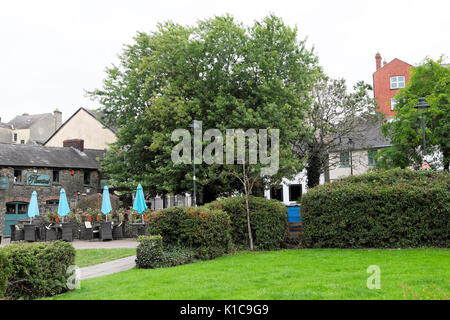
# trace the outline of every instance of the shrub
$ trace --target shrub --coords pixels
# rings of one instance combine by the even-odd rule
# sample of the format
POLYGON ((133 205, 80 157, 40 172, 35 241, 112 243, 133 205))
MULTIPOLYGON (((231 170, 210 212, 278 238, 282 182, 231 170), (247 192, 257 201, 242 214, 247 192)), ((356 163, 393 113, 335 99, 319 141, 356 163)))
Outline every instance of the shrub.
POLYGON ((375 247, 379 248, 396 247, 415 247, 430 246, 449 247, 450 187, 450 174, 442 173, 406 170, 396 169, 397 170, 382 171, 351 177, 310 189, 301 199, 302 209, 303 234, 306 246, 313 247, 359 248, 364 247, 375 247))
MULTIPOLYGON (((275 200, 270 200, 263 197, 249 197, 250 219, 255 249, 266 250, 280 249, 283 244, 287 235, 287 218, 286 207, 281 203, 275 200)), ((249 247, 247 220, 247 216, 244 197, 240 196, 218 200, 208 204, 209 207, 225 211, 230 216, 231 224, 231 233, 234 244, 238 246, 249 247)))
POLYGON ((5 252, 1 251, 0 252, 0 298, 4 296, 7 286, 8 282, 8 278, 10 277, 11 272, 11 268, 5 252))
POLYGON ((32 299, 59 294, 67 291, 67 281, 70 275, 66 273, 68 267, 74 264, 75 254, 75 250, 71 244, 60 241, 55 242, 41 243, 20 243, 8 245, 0 250, 5 252, 11 268, 11 273, 6 292, 6 296, 14 298, 32 299))
POLYGON ((152 236, 140 236, 138 239, 139 244, 137 248, 137 254, 136 263, 138 268, 155 268, 175 266, 189 263, 194 261, 195 251, 191 249, 168 245, 164 246, 162 238, 159 234, 152 236))
POLYGON ((195 250, 190 248, 181 247, 170 245, 163 245, 164 250, 164 254, 166 261, 167 266, 174 266, 186 264, 190 263, 194 261, 197 254, 195 250))
POLYGON ((153 236, 142 236, 138 237, 139 244, 136 251, 136 264, 138 268, 157 268, 166 266, 166 264, 163 250, 162 237, 159 235, 155 235, 153 236))
POLYGON ((164 243, 174 245, 180 247, 188 247, 196 250, 198 258, 203 259, 212 259, 228 252, 231 248, 230 223, 229 216, 222 211, 209 209, 204 207, 195 208, 191 207, 174 207, 153 212, 149 217, 149 233, 154 235, 159 233, 163 238, 164 243))

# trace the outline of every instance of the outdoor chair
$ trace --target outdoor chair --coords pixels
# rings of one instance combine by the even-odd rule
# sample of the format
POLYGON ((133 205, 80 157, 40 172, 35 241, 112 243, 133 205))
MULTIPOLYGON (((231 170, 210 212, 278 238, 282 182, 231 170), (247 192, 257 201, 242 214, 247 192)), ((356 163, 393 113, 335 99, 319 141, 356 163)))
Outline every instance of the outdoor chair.
POLYGON ((112 234, 113 240, 119 240, 123 239, 123 224, 121 221, 121 223, 113 225, 112 234))
POLYGON ((85 223, 84 221, 84 226, 81 226, 80 231, 80 239, 83 240, 92 240, 94 236, 93 237, 94 231, 91 222, 87 221, 85 223))
POLYGON ((73 225, 72 223, 63 223, 62 226, 62 235, 61 239, 64 241, 72 242, 73 240, 73 235, 72 231, 73 225))
POLYGON ((24 240, 30 242, 35 242, 36 240, 36 225, 32 224, 25 224, 24 227, 24 240))
POLYGON ((146 224, 141 224, 137 226, 137 232, 138 236, 145 235, 147 235, 147 229, 146 224))
POLYGON ((50 225, 44 227, 45 237, 45 241, 53 241, 57 240, 57 236, 56 231, 55 229, 50 227, 50 225))
POLYGON ((104 241, 107 240, 112 240, 112 231, 111 222, 100 222, 100 230, 99 228, 100 233, 99 236, 100 240, 104 241))
POLYGON ((10 225, 11 233, 11 242, 15 241, 19 241, 24 240, 24 233, 23 229, 20 229, 18 225, 10 225))

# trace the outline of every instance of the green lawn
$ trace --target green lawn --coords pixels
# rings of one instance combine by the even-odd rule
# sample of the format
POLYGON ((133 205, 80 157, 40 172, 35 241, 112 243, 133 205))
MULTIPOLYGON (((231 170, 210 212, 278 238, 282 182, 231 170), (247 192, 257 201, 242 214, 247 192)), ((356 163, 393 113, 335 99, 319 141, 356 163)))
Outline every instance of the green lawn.
POLYGON ((79 249, 81 250, 76 250, 75 263, 79 268, 84 267, 101 263, 107 262, 113 260, 122 258, 136 254, 136 249, 79 249))
POLYGON ((415 293, 419 299, 438 298, 450 295, 450 255, 448 249, 370 250, 310 249, 306 250, 287 250, 255 253, 243 252, 209 261, 200 262, 176 267, 150 270, 134 269, 116 274, 82 281, 81 289, 57 296, 51 299, 404 299, 401 284, 407 285, 414 292, 407 292, 408 299, 414 299, 415 293), (365 285, 369 276, 366 272, 369 265, 378 265, 381 270, 381 290, 369 290, 365 285))

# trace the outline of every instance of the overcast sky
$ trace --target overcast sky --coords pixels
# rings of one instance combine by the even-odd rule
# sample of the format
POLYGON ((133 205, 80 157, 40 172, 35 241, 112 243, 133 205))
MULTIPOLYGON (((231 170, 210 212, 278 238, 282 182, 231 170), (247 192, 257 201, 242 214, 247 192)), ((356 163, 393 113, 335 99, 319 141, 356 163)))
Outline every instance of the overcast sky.
POLYGON ((324 70, 330 77, 346 79, 351 86, 360 79, 372 84, 372 74, 375 70, 375 55, 378 50, 387 62, 397 58, 412 64, 420 63, 426 56, 436 59, 441 55, 449 56, 450 48, 449 34, 450 28, 450 0, 408 1, 392 0, 350 1, 286 0, 256 1, 236 0, 176 1, 172 0, 156 1, 125 0, 121 1, 104 0, 72 1, 67 0, 43 1, 0 0, 0 121, 5 122, 22 113, 46 113, 58 108, 62 111, 64 121, 80 107, 95 108, 98 104, 85 97, 84 90, 91 90, 101 86, 105 68, 115 62, 124 44, 129 44, 138 30, 148 32, 154 30, 157 23, 168 20, 184 24, 194 24, 197 20, 228 13, 248 25, 270 13, 281 16, 286 24, 299 26, 299 38, 307 38, 307 45, 314 46, 324 70))

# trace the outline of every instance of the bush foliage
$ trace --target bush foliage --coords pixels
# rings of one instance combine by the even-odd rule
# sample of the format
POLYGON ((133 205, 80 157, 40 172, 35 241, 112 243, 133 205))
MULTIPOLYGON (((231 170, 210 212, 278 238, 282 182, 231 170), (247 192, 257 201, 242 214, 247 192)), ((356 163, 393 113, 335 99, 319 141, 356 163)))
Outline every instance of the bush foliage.
POLYGON ((74 264, 75 254, 75 248, 69 243, 58 241, 53 242, 39 243, 22 243, 12 244, 0 249, 1 254, 6 254, 11 270, 6 291, 6 296, 16 299, 33 299, 46 296, 50 296, 62 293, 68 290, 67 285, 67 281, 70 275, 66 273, 68 267, 74 264))
POLYGON ((161 235, 156 235, 152 236, 140 236, 138 239, 139 244, 137 250, 136 264, 138 268, 155 268, 175 266, 189 263, 194 261, 195 256, 195 252, 191 249, 167 245, 163 245, 163 241, 161 235))
POLYGON ((228 252, 231 248, 230 223, 229 217, 225 212, 218 210, 214 210, 204 207, 195 208, 191 207, 173 207, 153 212, 149 218, 149 233, 152 235, 161 235, 165 244, 191 248, 195 249, 199 259, 212 259, 220 256, 228 252))
MULTIPOLYGON (((281 203, 275 200, 271 200, 260 197, 255 197, 249 196, 250 219, 255 249, 262 250, 271 250, 281 248, 287 236, 287 220, 286 207, 281 203)), ((243 247, 249 247, 247 220, 247 216, 245 204, 245 198, 242 196, 217 200, 207 205, 211 208, 222 210, 230 216, 231 224, 231 231, 232 239, 235 245, 243 247)))
POLYGON ((450 175, 446 173, 395 169, 387 171, 380 171, 347 178, 311 189, 301 198, 302 210, 303 234, 306 246, 313 247, 359 248, 366 247, 382 248, 434 246, 439 247, 449 247, 450 187, 450 175))
POLYGON ((7 286, 8 282, 8 278, 9 278, 11 273, 11 269, 9 261, 7 260, 7 256, 5 252, 1 251, 0 252, 0 298, 4 296, 7 286))

